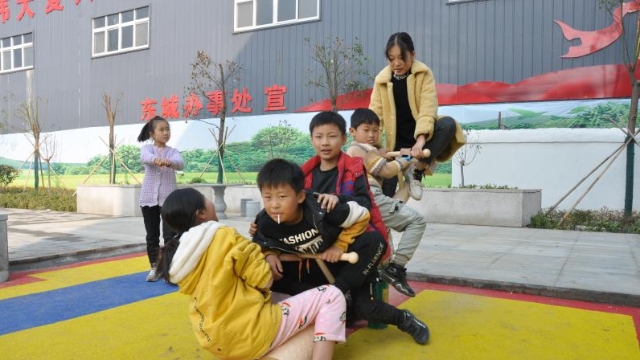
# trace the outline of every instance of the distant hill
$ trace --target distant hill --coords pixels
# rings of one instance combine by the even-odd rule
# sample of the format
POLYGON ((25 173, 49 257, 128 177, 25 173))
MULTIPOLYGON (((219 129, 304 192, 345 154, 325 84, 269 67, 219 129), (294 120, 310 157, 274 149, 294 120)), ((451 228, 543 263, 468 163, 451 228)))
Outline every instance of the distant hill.
MULTIPOLYGON (((0 165, 6 165, 11 166, 17 169, 22 165, 24 164, 22 168, 27 169, 29 164, 25 164, 24 163, 24 160, 20 161, 21 160, 7 159, 9 158, 0 157, 0 165)), ((64 165, 72 167, 73 166, 86 166, 86 164, 82 163, 63 163, 64 165)), ((47 165, 43 161, 42 165, 43 169, 47 169, 47 165)))
POLYGON ((20 161, 6 158, 2 157, 0 157, 0 165, 6 165, 11 166, 17 169, 21 166, 24 161, 20 161))

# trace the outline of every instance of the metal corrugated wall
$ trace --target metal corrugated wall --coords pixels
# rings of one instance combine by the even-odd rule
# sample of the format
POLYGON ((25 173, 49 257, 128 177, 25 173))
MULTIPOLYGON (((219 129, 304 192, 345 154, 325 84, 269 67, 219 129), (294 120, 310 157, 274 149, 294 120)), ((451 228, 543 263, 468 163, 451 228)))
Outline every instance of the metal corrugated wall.
MULTIPOLYGON (((159 107, 162 97, 178 96, 182 107, 185 87, 189 82, 190 65, 199 49, 205 50, 217 61, 233 60, 246 66, 243 79, 235 88, 247 87, 252 97, 252 116, 261 114, 265 105, 264 87, 276 84, 287 85, 286 104, 287 112, 326 97, 320 90, 305 85, 308 80, 307 69, 318 69, 310 56, 310 49, 303 39, 310 38, 312 44, 336 35, 350 44, 355 36, 359 38, 371 60, 369 70, 373 77, 385 63, 383 51, 388 36, 395 31, 407 31, 414 37, 417 57, 434 69, 438 82, 458 85, 481 80, 491 80, 512 83, 543 73, 576 67, 621 62, 621 41, 599 52, 576 60, 560 58, 570 46, 553 20, 560 20, 579 30, 596 30, 611 25, 611 17, 597 8, 598 0, 487 0, 447 4, 447 0, 321 0, 321 19, 318 21, 233 34, 233 0, 152 1, 148 0, 85 0, 76 5, 70 0, 62 1, 65 10, 44 14, 45 0, 36 0, 30 4, 36 16, 17 21, 18 5, 11 4, 12 16, 5 24, 0 24, 0 38, 33 31, 35 51, 33 82, 35 95, 49 101, 43 122, 46 131, 107 125, 100 95, 106 91, 112 95, 123 94, 117 119, 118 124, 140 122, 141 102, 146 97, 157 99, 159 107), (150 6, 150 49, 91 59, 91 18, 123 11, 146 5, 150 6)), ((0 97, 14 92, 16 99, 24 99, 27 71, 0 74, 0 97)), ((6 102, 1 101, 0 110, 8 108, 6 102)))

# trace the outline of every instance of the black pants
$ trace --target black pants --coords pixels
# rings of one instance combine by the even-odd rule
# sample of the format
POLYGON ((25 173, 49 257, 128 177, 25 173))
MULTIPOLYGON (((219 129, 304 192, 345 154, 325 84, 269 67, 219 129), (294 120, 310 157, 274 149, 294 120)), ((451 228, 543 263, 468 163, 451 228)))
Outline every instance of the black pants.
MULTIPOLYGON (((379 232, 371 231, 358 236, 348 249, 348 252, 355 251, 359 256, 359 261, 355 264, 340 261, 336 263, 325 263, 333 274, 337 274, 335 285, 340 288, 343 292, 350 291, 353 299, 353 309, 360 318, 367 321, 396 325, 401 324, 404 314, 393 306, 375 298, 375 286, 377 279, 376 269, 382 256, 386 250, 386 244, 379 232)), ((318 266, 315 260, 309 259, 304 260, 283 262, 283 278, 273 283, 272 290, 278 292, 294 295, 317 286, 327 284, 327 279, 318 266)))
MULTIPOLYGON (((423 149, 429 149, 431 153, 429 157, 421 159, 420 161, 429 164, 446 149, 449 147, 450 143, 456 132, 456 123, 454 119, 450 117, 444 117, 435 122, 433 136, 430 140, 425 143, 423 149)), ((389 197, 395 196, 398 179, 395 175, 394 177, 383 180, 382 187, 383 194, 389 197)), ((395 151, 401 150, 399 148, 406 147, 401 144, 397 144, 395 151)))
MULTIPOLYGON (((141 207, 146 233, 147 254, 150 264, 153 265, 156 263, 158 257, 160 244, 161 206, 144 206, 141 207)), ((165 243, 177 234, 169 228, 163 221, 162 224, 162 235, 165 243)))

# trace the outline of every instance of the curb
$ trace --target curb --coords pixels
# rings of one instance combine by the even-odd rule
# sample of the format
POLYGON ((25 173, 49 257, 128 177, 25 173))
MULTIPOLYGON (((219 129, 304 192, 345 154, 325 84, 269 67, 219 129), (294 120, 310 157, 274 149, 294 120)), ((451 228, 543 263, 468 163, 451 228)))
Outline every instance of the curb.
POLYGON ((84 261, 101 259, 138 252, 146 251, 146 244, 129 244, 95 249, 84 250, 73 252, 30 258, 9 261, 9 272, 33 270, 71 264, 84 261))
POLYGON ((500 281, 442 276, 417 273, 407 273, 407 279, 415 281, 450 285, 488 290, 493 290, 512 293, 550 297, 560 299, 582 301, 588 302, 630 307, 640 307, 640 296, 620 293, 614 293, 590 290, 547 286, 522 284, 518 283, 500 281))

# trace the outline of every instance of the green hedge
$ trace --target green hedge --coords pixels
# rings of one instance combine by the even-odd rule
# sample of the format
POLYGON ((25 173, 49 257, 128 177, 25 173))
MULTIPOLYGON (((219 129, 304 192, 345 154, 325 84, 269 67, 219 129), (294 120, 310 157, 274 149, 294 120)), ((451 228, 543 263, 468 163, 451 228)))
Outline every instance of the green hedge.
POLYGON ((77 208, 75 190, 58 188, 47 189, 41 188, 37 191, 32 188, 25 189, 13 187, 8 187, 0 193, 0 208, 14 208, 38 210, 46 210, 61 211, 76 212, 77 208))

